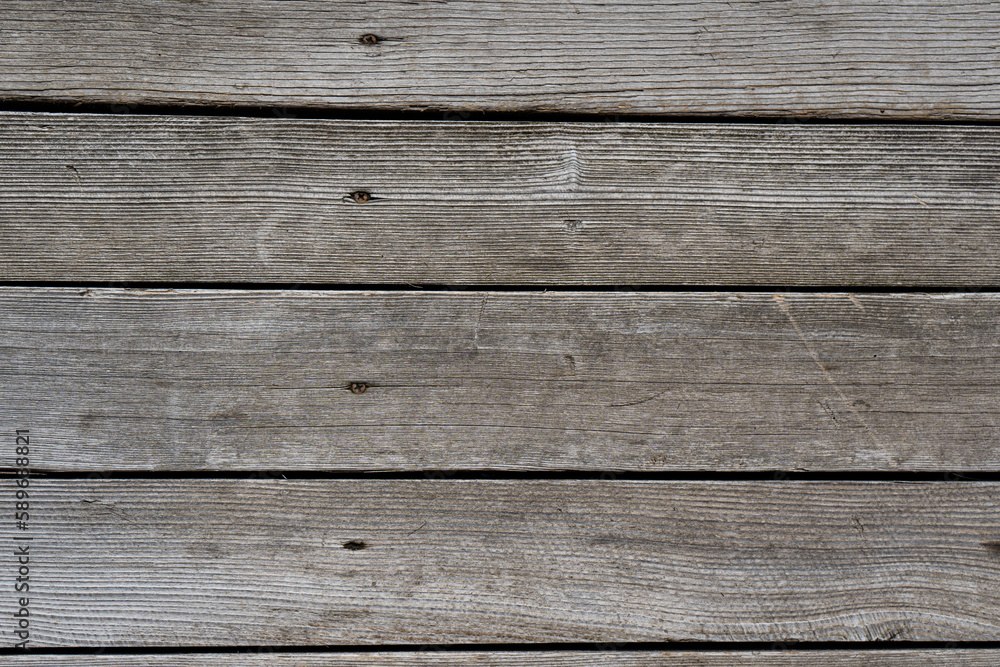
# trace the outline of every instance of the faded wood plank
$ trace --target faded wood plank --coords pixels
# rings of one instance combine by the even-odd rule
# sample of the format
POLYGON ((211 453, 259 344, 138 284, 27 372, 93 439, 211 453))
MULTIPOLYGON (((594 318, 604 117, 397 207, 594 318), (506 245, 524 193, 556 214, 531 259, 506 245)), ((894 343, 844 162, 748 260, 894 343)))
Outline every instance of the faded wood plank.
POLYGON ((1000 129, 987 127, 392 122, 26 114, 0 114, 0 243, 2 280, 111 281, 213 281, 365 284, 836 285, 1000 285, 1000 129), (359 205, 347 195, 366 190, 374 199, 359 205))
MULTIPOLYGON (((573 480, 43 480, 31 483, 31 528, 31 597, 33 646, 186 646, 591 641, 993 640, 1000 631, 1000 485, 993 483, 678 482, 573 480)), ((15 596, 7 595, 0 609, 8 619, 15 596)))
POLYGON ((2 22, 4 57, 0 67, 0 95, 7 100, 53 100, 73 102, 274 105, 391 109, 480 109, 494 111, 561 111, 607 113, 775 115, 884 118, 997 119, 1000 115, 1000 8, 989 1, 916 0, 905 4, 860 0, 765 3, 744 0, 697 2, 506 0, 502 2, 270 2, 263 0, 89 2, 5 1, 2 22), (370 33, 380 38, 377 44, 360 43, 370 33))
POLYGON ((835 667, 905 667, 951 665, 962 667, 995 667, 1000 661, 1000 652, 993 650, 931 650, 721 652, 609 651, 481 652, 449 651, 309 653, 172 654, 166 655, 21 655, 4 657, 7 664, 26 667, 42 666, 93 667, 156 667, 164 664, 173 667, 225 667, 232 665, 251 667, 333 667, 349 665, 433 667, 439 665, 446 667, 532 667, 536 666, 567 667, 598 665, 609 667, 717 667, 747 665, 779 667, 814 667, 819 664, 835 667))
POLYGON ((0 400, 8 428, 30 428, 37 445, 33 466, 49 470, 406 470, 433 469, 596 470, 995 470, 1000 468, 1000 294, 692 293, 147 290, 63 288, 2 288, 0 292, 0 400), (364 394, 351 392, 351 383, 366 383, 364 394))

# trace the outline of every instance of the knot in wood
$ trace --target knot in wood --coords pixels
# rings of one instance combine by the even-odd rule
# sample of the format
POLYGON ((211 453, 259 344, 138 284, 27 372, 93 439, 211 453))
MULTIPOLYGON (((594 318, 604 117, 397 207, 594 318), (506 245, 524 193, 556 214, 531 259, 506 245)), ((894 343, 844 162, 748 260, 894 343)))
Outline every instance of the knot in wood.
POLYGON ((355 394, 361 394, 365 393, 368 387, 366 383, 352 382, 349 387, 351 392, 355 394))
POLYGON ((343 543, 342 547, 345 549, 354 551, 366 549, 368 546, 364 541, 358 540, 352 540, 347 542, 343 543))
POLYGON ((369 201, 371 197, 370 193, 363 191, 356 191, 350 194, 351 199, 357 203, 361 204, 365 203, 369 201))
POLYGON ((378 43, 379 39, 376 35, 372 34, 365 34, 359 38, 360 43, 368 45, 373 45, 378 43))

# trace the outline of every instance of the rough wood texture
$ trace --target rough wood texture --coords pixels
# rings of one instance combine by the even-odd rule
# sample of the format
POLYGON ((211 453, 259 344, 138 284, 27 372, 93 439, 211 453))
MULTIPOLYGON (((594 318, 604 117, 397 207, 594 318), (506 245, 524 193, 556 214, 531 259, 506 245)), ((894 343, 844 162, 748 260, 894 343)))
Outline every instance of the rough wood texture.
POLYGON ((749 0, 697 2, 506 0, 502 2, 379 1, 277 2, 258 0, 83 2, 7 0, 1 24, 4 50, 0 73, 0 95, 5 99, 54 100, 80 102, 278 105, 392 109, 481 109, 497 111, 562 111, 611 113, 776 115, 889 118, 997 119, 1000 115, 1000 10, 995 2, 935 0, 894 3, 871 0, 756 2, 749 0), (369 33, 378 37, 377 44, 360 43, 369 33))
MULTIPOLYGON (((32 483, 32 636, 36 646, 198 646, 590 641, 994 640, 1000 632, 1000 483, 932 483, 684 482, 510 480, 36 480, 32 483)), ((0 609, 8 619, 15 595, 6 595, 0 609)))
POLYGON ((513 469, 657 470, 704 469, 997 470, 1000 466, 1000 294, 907 295, 901 294, 371 292, 3 288, 0 292, 0 336, 4 373, 0 396, 9 428, 30 428, 38 445, 32 465, 50 470, 513 469))
POLYGON ((226 118, 0 114, 0 240, 1 280, 114 281, 219 281, 366 284, 811 285, 1000 285, 1000 129, 987 127, 814 126, 308 121, 226 118), (374 198, 360 205, 347 195, 366 190, 374 198))
POLYGON ((148 667, 226 667, 233 665, 252 667, 337 667, 358 665, 376 667, 400 666, 411 667, 571 667, 597 665, 604 667, 737 667, 743 665, 758 665, 764 667, 814 667, 818 665, 833 667, 936 667, 943 665, 962 667, 995 667, 1000 661, 1000 650, 924 650, 740 652, 678 652, 634 651, 458 652, 429 650, 412 652, 370 653, 291 653, 237 654, 104 655, 94 656, 66 655, 22 655, 4 657, 5 663, 19 667, 148 667))

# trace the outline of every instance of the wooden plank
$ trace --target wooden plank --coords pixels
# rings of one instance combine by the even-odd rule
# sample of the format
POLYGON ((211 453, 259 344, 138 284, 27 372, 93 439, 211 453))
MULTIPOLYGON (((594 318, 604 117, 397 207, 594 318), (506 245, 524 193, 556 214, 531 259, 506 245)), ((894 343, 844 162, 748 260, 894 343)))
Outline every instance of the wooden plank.
POLYGON ((424 109, 512 111, 898 118, 997 119, 1000 115, 1000 52, 1000 7, 987 0, 959 3, 948 0, 915 0, 906 4, 853 0, 831 3, 820 0, 687 2, 507 0, 495 3, 382 1, 272 2, 265 0, 140 0, 126 3, 20 0, 3 3, 4 60, 0 66, 0 92, 4 99, 85 102, 313 106, 333 108, 424 109), (366 34, 378 37, 376 44, 364 44, 366 34))
POLYGON ((1 288, 0 335, 4 375, 0 395, 8 428, 29 428, 36 444, 33 466, 47 470, 410 470, 420 469, 595 470, 995 470, 1000 468, 1000 294, 698 293, 151 290, 62 288, 1 288))
POLYGON ((234 665, 253 667, 338 667, 345 665, 428 667, 439 665, 446 667, 532 667, 536 666, 569 667, 595 665, 611 667, 717 667, 747 665, 782 667, 812 667, 817 664, 839 667, 905 667, 951 665, 962 667, 993 667, 1000 662, 1000 650, 953 650, 794 651, 729 652, 607 651, 553 651, 537 652, 515 651, 430 651, 401 652, 285 653, 278 652, 227 654, 213 654, 77 655, 20 655, 4 657, 7 664, 23 667, 157 667, 164 664, 173 667, 226 667, 234 665))
MULTIPOLYGON (((561 480, 259 480, 210 479, 36 480, 31 481, 30 543, 31 646, 197 646, 675 641, 898 641, 993 640, 1000 631, 1000 485, 993 483, 714 482, 561 480)), ((13 593, 0 600, 0 611, 9 619, 16 601, 13 593)), ((9 545, 13 525, 3 527, 9 545)))
POLYGON ((0 253, 0 281, 215 281, 343 284, 616 285, 906 285, 994 286, 1000 283, 1000 129, 990 127, 393 122, 27 114, 0 115, 0 253), (349 195, 363 191, 372 197, 358 205, 349 195))

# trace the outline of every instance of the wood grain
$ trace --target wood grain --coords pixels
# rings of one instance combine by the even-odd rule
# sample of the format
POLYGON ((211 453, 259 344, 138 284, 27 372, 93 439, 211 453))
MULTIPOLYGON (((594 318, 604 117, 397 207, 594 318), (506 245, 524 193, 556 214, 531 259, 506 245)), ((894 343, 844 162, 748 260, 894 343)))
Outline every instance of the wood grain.
POLYGON ((819 651, 715 652, 623 651, 554 651, 536 652, 514 651, 429 651, 402 652, 286 653, 277 652, 228 654, 104 655, 27 655, 5 656, 4 663, 20 667, 158 667, 165 664, 174 667, 226 667, 233 665, 252 667, 338 667, 352 665, 383 667, 394 665, 409 667, 523 667, 568 667, 597 665, 609 667, 718 667, 748 665, 775 667, 813 667, 818 664, 834 667, 936 667, 943 664, 965 667, 994 667, 1000 660, 1000 652, 993 650, 933 650, 819 651))
MULTIPOLYGON (((278 646, 339 644, 684 641, 926 641, 993 640, 1000 631, 1000 557, 992 543, 1000 538, 1000 484, 988 483, 721 482, 560 480, 259 480, 210 479, 36 480, 31 481, 32 646, 278 646)), ((0 599, 0 611, 9 619, 15 595, 0 599)))
POLYGON ((264 0, 139 0, 124 2, 5 1, 2 22, 4 56, 0 69, 0 95, 7 100, 132 103, 298 106, 339 108, 515 111, 881 118, 996 119, 1000 116, 1000 7, 989 1, 916 0, 903 4, 871 0, 756 2, 749 0, 697 2, 507 0, 493 3, 386 0, 381 1, 271 2, 264 0), (359 43, 369 33, 379 37, 377 45, 359 43))
POLYGON ((994 294, 690 293, 151 290, 64 288, 1 288, 0 341, 4 374, 0 395, 8 428, 30 428, 38 445, 32 465, 45 470, 590 470, 995 470, 1000 468, 1000 296, 994 294), (364 394, 351 391, 351 383, 365 384, 364 394))
POLYGON ((1000 281, 1000 129, 992 127, 401 122, 286 120, 244 118, 33 114, 2 114, 0 118, 0 253, 0 281, 176 281, 321 284, 608 285, 689 285, 996 286, 1000 281), (373 199, 358 205, 349 194, 369 192, 373 199))

